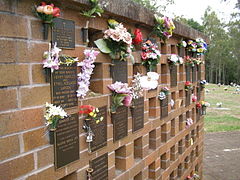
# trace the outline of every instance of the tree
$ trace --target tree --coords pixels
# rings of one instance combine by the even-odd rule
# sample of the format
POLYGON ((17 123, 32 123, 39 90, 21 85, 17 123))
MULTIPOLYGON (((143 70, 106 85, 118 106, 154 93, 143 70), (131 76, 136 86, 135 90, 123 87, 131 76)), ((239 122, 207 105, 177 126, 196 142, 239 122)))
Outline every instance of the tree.
POLYGON ((151 10, 156 13, 162 13, 166 11, 166 7, 171 4, 174 4, 174 0, 163 0, 160 2, 157 0, 131 0, 138 3, 151 10))
POLYGON ((202 32, 204 31, 204 27, 192 18, 188 19, 182 16, 181 17, 177 16, 176 15, 175 20, 176 20, 180 22, 193 28, 194 29, 198 30, 198 31, 202 32))

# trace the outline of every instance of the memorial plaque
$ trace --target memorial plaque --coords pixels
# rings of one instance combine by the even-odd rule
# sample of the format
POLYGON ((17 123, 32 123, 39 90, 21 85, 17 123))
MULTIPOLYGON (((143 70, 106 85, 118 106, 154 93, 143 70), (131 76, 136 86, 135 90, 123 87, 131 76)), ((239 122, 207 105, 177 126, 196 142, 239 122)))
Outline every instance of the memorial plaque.
POLYGON ((179 53, 177 54, 181 57, 184 57, 185 55, 185 48, 183 47, 179 47, 178 50, 179 53))
POLYGON ((142 96, 141 98, 133 100, 134 102, 134 108, 131 108, 132 118, 132 131, 134 132, 144 127, 144 99, 142 96))
POLYGON ((102 117, 104 118, 103 121, 102 121, 97 124, 96 125, 95 121, 90 121, 90 125, 91 129, 92 130, 94 134, 93 138, 93 142, 91 142, 91 150, 92 152, 97 150, 107 145, 107 106, 102 107, 98 108, 99 110, 98 116, 99 118, 102 117))
POLYGON ((93 170, 91 178, 91 180, 108 180, 108 153, 105 154, 91 161, 90 162, 90 166, 93 170))
POLYGON ((113 82, 113 83, 117 81, 119 81, 123 83, 127 83, 128 81, 128 66, 127 61, 113 60, 112 62, 113 66, 111 67, 111 71, 113 82))
POLYGON ((171 87, 173 87, 177 86, 177 66, 176 65, 172 65, 171 67, 170 65, 170 73, 171 87))
POLYGON ((201 109, 197 109, 196 116, 197 123, 199 121, 202 113, 201 114, 201 109))
POLYGON ((186 81, 191 81, 191 67, 192 66, 188 65, 186 67, 185 65, 186 75, 186 81))
POLYGON ((74 64, 70 66, 64 65, 60 65, 59 69, 54 71, 51 76, 51 85, 52 103, 56 105, 61 105, 61 107, 66 108, 68 108, 78 106, 77 92, 76 94, 77 88, 77 66, 78 65, 74 64))
POLYGON ((191 90, 187 91, 186 92, 186 101, 185 106, 189 106, 191 102, 191 90))
POLYGON ((61 120, 59 122, 57 129, 55 133, 55 141, 54 145, 55 159, 55 169, 60 168, 66 165, 79 159, 79 122, 78 113, 70 115, 68 117, 61 120))
POLYGON ((201 65, 198 65, 197 68, 197 80, 200 81, 201 79, 201 65))
POLYGON ((164 98, 166 99, 160 101, 161 113, 161 118, 167 117, 168 115, 168 97, 164 98))
POLYGON ((70 49, 74 49, 75 47, 75 22, 71 20, 62 19, 58 18, 54 18, 53 20, 52 37, 52 42, 55 43, 55 42, 57 43, 57 47, 62 48, 70 49))
POLYGON ((113 124, 113 141, 116 141, 121 139, 128 135, 128 108, 124 106, 120 106, 117 110, 116 113, 112 113, 111 116, 113 124))
POLYGON ((196 82, 196 73, 197 67, 195 66, 193 67, 192 68, 192 82, 196 82))

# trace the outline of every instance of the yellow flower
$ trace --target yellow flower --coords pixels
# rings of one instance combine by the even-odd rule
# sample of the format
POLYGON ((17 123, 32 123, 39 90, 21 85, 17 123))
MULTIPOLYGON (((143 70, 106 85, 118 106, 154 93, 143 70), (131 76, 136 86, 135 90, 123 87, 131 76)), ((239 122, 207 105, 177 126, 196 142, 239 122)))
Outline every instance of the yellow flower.
POLYGON ((102 117, 100 117, 100 121, 103 121, 104 118, 102 117))
POLYGON ((46 5, 45 7, 44 5, 43 12, 44 13, 48 15, 51 15, 53 12, 53 7, 49 5, 46 5))
POLYGON ((95 112, 97 112, 98 114, 99 110, 98 107, 97 109, 96 107, 95 112))
POLYGON ((109 19, 108 22, 109 24, 115 26, 119 24, 116 20, 112 19, 109 19))
POLYGON ((96 124, 98 124, 100 121, 101 120, 96 120, 96 124))
POLYGON ((93 117, 95 113, 94 112, 90 112, 89 115, 89 116, 93 117))

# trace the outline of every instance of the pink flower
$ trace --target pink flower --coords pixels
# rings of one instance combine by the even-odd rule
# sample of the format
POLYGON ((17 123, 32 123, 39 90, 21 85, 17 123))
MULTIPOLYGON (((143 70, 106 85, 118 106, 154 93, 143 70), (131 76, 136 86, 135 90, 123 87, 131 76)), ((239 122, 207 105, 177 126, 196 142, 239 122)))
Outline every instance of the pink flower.
POLYGON ((125 97, 123 101, 124 106, 129 107, 131 104, 132 100, 132 96, 129 95, 125 96, 125 97))
POLYGON ((147 57, 147 53, 143 52, 141 52, 141 58, 144 60, 146 60, 148 56, 147 57))
POLYGON ((192 96, 192 101, 195 102, 197 101, 197 95, 196 97, 193 93, 192 96))
POLYGON ((60 9, 58 7, 54 7, 53 10, 53 16, 55 17, 59 17, 60 15, 60 9))
POLYGON ((129 85, 126 83, 124 83, 116 81, 115 83, 107 86, 110 90, 116 93, 121 94, 129 94, 131 92, 131 88, 127 86, 129 85))
POLYGON ((44 13, 48 15, 54 14, 53 13, 53 7, 50 5, 46 5, 45 7, 44 5, 43 12, 44 13))

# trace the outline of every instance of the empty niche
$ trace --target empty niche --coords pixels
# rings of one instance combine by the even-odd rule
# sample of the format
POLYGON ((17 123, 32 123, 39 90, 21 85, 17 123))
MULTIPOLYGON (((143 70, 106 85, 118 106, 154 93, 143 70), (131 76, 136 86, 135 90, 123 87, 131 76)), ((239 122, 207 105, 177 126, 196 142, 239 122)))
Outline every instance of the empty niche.
POLYGON ((124 156, 126 150, 125 150, 124 146, 121 147, 115 150, 115 168, 116 176, 117 176, 122 173, 122 172, 126 170, 126 166, 125 162, 126 160, 124 156))
POLYGON ((195 155, 194 150, 192 150, 190 156, 190 162, 193 163, 194 159, 194 153, 195 155))
MULTIPOLYGON (((88 38, 89 40, 88 47, 97 47, 94 42, 95 41, 99 39, 103 38, 103 31, 101 30, 96 29, 92 28, 89 28, 88 31, 88 38)), ((84 32, 83 35, 84 37, 84 32)))
POLYGON ((197 163, 195 166, 195 171, 198 172, 199 170, 199 165, 197 163))
POLYGON ((161 154, 161 169, 167 169, 168 165, 167 167, 167 155, 165 152, 162 156, 161 154))
POLYGON ((196 138, 195 130, 193 129, 191 132, 191 137, 193 141, 194 142, 195 142, 196 138))
POLYGON ((156 165, 155 161, 149 165, 148 168, 149 169, 148 174, 148 179, 156 179, 157 178, 156 175, 156 167, 155 169, 156 165))
POLYGON ((196 157, 200 156, 199 155, 199 146, 197 145, 195 149, 196 157))
POLYGON ((184 160, 184 168, 187 169, 189 168, 189 156, 187 156, 184 160))
POLYGON ((142 175, 143 177, 142 172, 140 172, 135 176, 134 176, 133 180, 142 180, 142 175))
POLYGON ((184 91, 183 90, 179 90, 179 96, 180 106, 182 107, 184 103, 183 104, 184 91))
POLYGON ((167 44, 165 43, 161 43, 161 54, 167 54, 167 44))
POLYGON ((134 75, 138 73, 142 74, 146 74, 146 72, 147 72, 145 67, 140 63, 136 63, 134 64, 133 65, 133 73, 134 75))
POLYGON ((196 111, 194 107, 191 112, 192 114, 192 119, 194 123, 195 121, 196 117, 195 119, 196 111))
POLYGON ((177 54, 176 45, 171 45, 171 54, 177 54))
POLYGON ((157 141, 156 137, 157 139, 156 134, 156 130, 153 130, 149 132, 149 149, 155 150, 157 146, 157 141))
POLYGON ((142 158, 143 156, 143 148, 142 141, 142 137, 140 137, 135 140, 134 141, 134 159, 137 160, 142 158))
POLYGON ((182 131, 184 128, 184 124, 183 115, 180 115, 179 118, 179 131, 182 131))
POLYGON ((176 65, 171 65, 170 67, 169 65, 170 71, 170 86, 173 87, 177 86, 177 70, 178 66, 176 65))
POLYGON ((171 135, 173 138, 176 134, 176 128, 175 119, 172 119, 171 122, 171 135))
POLYGON ((178 150, 179 154, 182 154, 184 151, 184 144, 182 138, 178 143, 178 150))
POLYGON ((199 130, 200 130, 198 125, 196 128, 196 137, 199 138, 199 130))
POLYGON ((159 115, 158 111, 160 111, 156 106, 156 105, 159 100, 155 97, 151 98, 149 98, 149 117, 151 118, 152 117, 153 118, 158 116, 159 115))
POLYGON ((183 175, 183 169, 184 171, 183 166, 183 164, 181 162, 178 166, 178 169, 177 176, 180 177, 183 175))
POLYGON ((167 84, 168 83, 167 80, 167 75, 168 71, 167 66, 166 64, 161 64, 161 84, 167 84))
POLYGON ((189 134, 185 136, 185 146, 187 149, 190 145, 190 138, 189 134))
POLYGON ((167 131, 167 125, 165 124, 164 123, 161 127, 161 142, 167 142, 168 138, 167 131))
POLYGON ((177 148, 176 150, 177 145, 176 147, 175 145, 171 147, 170 150, 170 161, 175 161, 177 157, 177 148))
POLYGON ((170 180, 175 180, 174 173, 174 171, 172 171, 169 177, 170 180))

